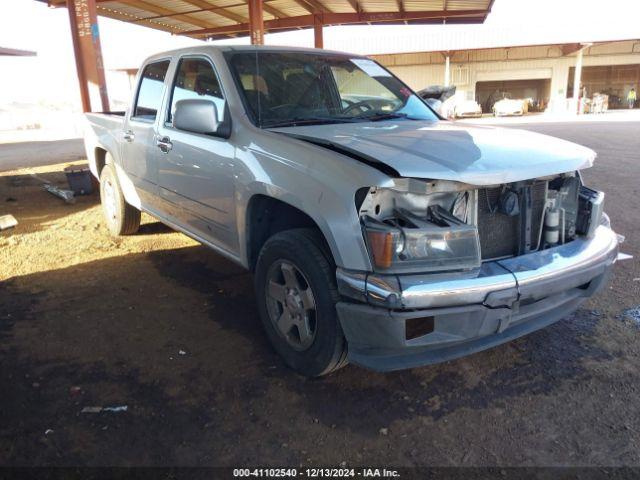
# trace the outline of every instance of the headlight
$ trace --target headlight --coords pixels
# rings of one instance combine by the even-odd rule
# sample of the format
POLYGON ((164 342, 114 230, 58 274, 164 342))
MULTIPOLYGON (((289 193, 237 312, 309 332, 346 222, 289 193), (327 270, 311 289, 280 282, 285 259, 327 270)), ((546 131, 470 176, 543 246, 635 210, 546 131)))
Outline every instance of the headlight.
POLYGON ((376 270, 388 273, 403 273, 471 269, 480 267, 481 262, 478 232, 476 227, 462 222, 440 207, 429 207, 429 218, 420 218, 408 212, 399 210, 394 218, 382 222, 370 217, 364 217, 363 226, 371 258, 376 270))

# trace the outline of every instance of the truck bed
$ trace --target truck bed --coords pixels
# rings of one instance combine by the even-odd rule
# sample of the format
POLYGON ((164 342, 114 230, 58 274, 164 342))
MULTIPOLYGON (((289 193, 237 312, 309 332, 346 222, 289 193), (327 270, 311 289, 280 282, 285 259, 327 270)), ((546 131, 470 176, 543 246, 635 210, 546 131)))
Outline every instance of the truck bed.
POLYGON ((99 177, 99 164, 101 160, 101 156, 105 150, 109 153, 115 162, 121 165, 119 155, 125 118, 125 111, 116 111, 114 112, 86 113, 85 138, 85 148, 90 168, 95 177, 99 177))

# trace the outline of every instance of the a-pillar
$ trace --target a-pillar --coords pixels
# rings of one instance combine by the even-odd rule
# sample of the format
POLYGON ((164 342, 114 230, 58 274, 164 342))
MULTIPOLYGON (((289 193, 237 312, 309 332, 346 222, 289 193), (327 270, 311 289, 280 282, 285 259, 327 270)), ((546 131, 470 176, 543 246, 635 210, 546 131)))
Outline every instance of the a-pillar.
POLYGON ((92 107, 103 111, 109 111, 109 102, 104 71, 96 9, 95 0, 67 0, 67 6, 68 10, 75 57, 83 110, 85 112, 92 111, 92 107))

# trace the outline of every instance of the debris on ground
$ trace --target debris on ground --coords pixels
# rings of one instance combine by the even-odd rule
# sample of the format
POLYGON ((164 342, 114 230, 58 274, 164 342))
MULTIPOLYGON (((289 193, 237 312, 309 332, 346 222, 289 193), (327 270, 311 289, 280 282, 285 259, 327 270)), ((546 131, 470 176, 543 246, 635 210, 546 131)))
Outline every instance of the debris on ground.
POLYGON ((76 396, 82 393, 82 391, 81 387, 77 386, 72 386, 69 391, 72 396, 76 396))
POLYGON ((388 428, 380 428, 379 433, 384 436, 388 435, 388 428))
POLYGON ((125 412, 129 409, 127 405, 121 405, 117 406, 106 407, 98 406, 90 406, 84 407, 81 411, 81 413, 90 413, 113 412, 125 412))
POLYGON ((48 435, 54 433, 54 430, 50 429, 48 429, 45 431, 45 435, 48 435))
POLYGON ((15 227, 18 223, 14 216, 13 215, 7 214, 8 215, 4 215, 0 216, 0 230, 4 230, 15 227))
POLYGON ((89 407, 84 407, 81 411, 81 413, 98 413, 102 412, 103 408, 104 407, 94 406, 87 406, 89 407))
POLYGON ((624 316, 630 319, 635 323, 640 326, 640 305, 636 306, 628 309, 623 312, 622 312, 624 316))
POLYGON ((126 405, 120 405, 122 406, 105 407, 104 406, 103 411, 114 412, 124 412, 128 410, 128 406, 126 405))
POLYGON ((75 195, 91 195, 94 190, 92 179, 92 175, 88 166, 86 165, 73 165, 64 169, 65 174, 70 188, 75 195))
POLYGON ((186 355, 186 351, 182 350, 179 350, 179 355, 186 355))
POLYGON ((75 203, 76 199, 75 199, 73 191, 69 190, 61 189, 49 183, 43 185, 43 188, 50 193, 63 199, 67 203, 71 204, 75 203))

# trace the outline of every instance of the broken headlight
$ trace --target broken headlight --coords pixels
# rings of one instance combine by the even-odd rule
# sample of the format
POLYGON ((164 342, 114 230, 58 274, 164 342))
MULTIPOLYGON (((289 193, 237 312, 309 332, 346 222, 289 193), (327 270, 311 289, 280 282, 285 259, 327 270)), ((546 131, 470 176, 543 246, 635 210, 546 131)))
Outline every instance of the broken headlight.
POLYGON ((428 207, 427 217, 423 218, 403 209, 396 209, 392 217, 381 221, 368 216, 363 217, 363 226, 372 262, 376 271, 388 273, 404 273, 472 269, 481 266, 480 249, 477 227, 463 222, 443 208, 437 205, 428 207))

